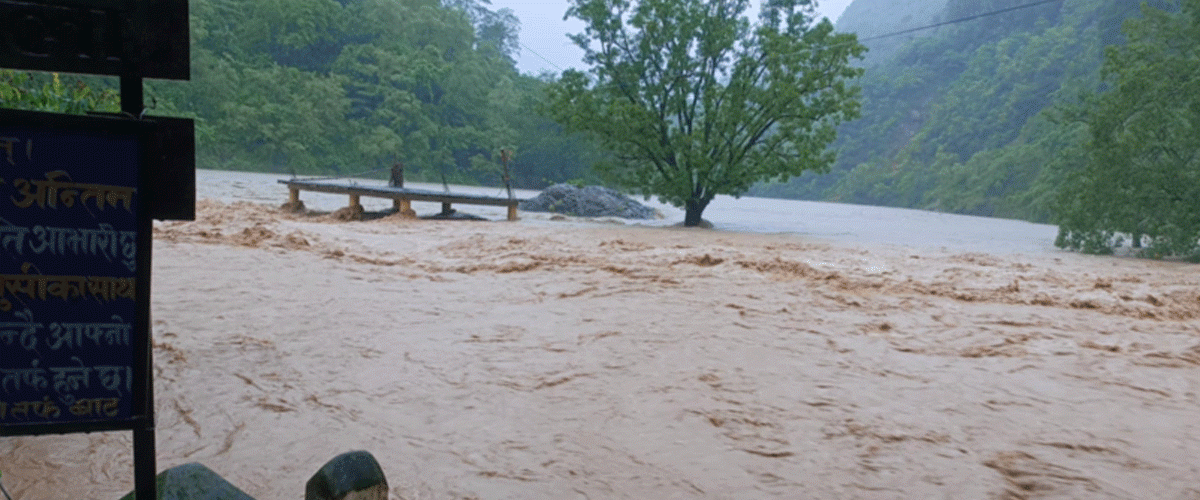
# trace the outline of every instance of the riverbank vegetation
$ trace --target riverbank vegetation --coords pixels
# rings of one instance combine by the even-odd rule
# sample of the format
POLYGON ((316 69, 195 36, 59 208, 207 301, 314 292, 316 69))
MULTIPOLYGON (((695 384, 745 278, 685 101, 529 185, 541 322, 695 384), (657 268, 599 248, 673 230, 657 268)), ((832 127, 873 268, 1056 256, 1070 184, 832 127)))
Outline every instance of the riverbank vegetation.
MULTIPOLYGON (((187 82, 146 80, 148 114, 195 118, 198 163, 206 168, 320 175, 344 175, 380 170, 380 177, 396 162, 403 162, 409 179, 474 184, 499 184, 502 176, 500 149, 517 152, 510 165, 514 186, 536 188, 567 180, 598 181, 590 168, 607 154, 583 136, 564 133, 560 126, 536 112, 554 75, 521 75, 515 67, 519 22, 510 11, 490 9, 485 0, 190 0, 192 79, 187 82)), ((51 111, 116 110, 116 78, 54 75, 8 71, 0 75, 0 106, 51 111)))
MULTIPOLYGON (((861 118, 841 124, 830 151, 837 155, 827 173, 807 172, 791 179, 753 185, 751 195, 895 206, 1060 224, 1063 247, 1099 253, 1136 243, 1149 255, 1195 255, 1200 215, 1196 133, 1200 0, 1101 0, 856 0, 836 26, 854 31, 869 49, 861 78, 861 118), (876 36, 932 23, 941 27, 882 39, 876 36)), ((611 162, 616 156, 585 135, 568 133, 547 115, 548 90, 561 76, 520 74, 515 65, 520 25, 512 13, 477 0, 191 0, 192 82, 147 81, 148 114, 185 115, 197 119, 197 159, 203 167, 320 175, 344 175, 381 170, 403 161, 410 179, 475 184, 501 183, 500 149, 516 150, 510 169, 515 187, 537 188, 563 181, 598 183, 606 179, 592 166, 611 162)), ((2 71, 0 77, 0 105, 50 110, 116 110, 115 79, 2 71)))

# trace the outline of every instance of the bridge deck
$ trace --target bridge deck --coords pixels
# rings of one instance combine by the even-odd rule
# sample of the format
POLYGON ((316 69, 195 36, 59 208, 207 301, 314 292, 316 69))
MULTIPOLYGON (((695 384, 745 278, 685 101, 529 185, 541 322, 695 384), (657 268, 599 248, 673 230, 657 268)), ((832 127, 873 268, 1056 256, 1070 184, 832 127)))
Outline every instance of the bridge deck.
POLYGON ((359 205, 359 197, 364 196, 392 199, 397 202, 396 209, 403 211, 411 211, 410 201, 421 201, 442 202, 444 212, 449 212, 453 203, 508 207, 508 220, 516 220, 516 207, 522 200, 464 193, 454 194, 428 190, 385 186, 363 185, 341 182, 293 179, 291 180, 278 180, 279 183, 287 185, 289 189, 289 201, 295 203, 299 201, 299 194, 301 190, 349 195, 351 206, 359 205))

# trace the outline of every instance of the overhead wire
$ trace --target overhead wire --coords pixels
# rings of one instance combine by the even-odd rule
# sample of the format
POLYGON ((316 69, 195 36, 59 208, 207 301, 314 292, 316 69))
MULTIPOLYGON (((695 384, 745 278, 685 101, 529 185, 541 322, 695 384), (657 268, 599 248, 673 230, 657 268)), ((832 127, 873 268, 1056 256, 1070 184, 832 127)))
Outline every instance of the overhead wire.
POLYGON ((552 61, 530 48, 522 42, 518 42, 521 47, 550 64, 552 66, 553 66, 561 72, 566 70, 556 64, 552 61))
POLYGON ((912 28, 890 33, 859 39, 859 42, 871 41, 938 27, 955 24, 1006 13, 1022 9, 1029 8, 1056 2, 1061 2, 1065 0, 1042 0, 1040 1, 987 12, 965 17, 924 26, 912 28))
MULTIPOLYGON (((1062 2, 1066 0, 1040 0, 1038 1, 1005 8, 932 24, 858 39, 857 42, 867 42, 945 26, 967 22, 979 19, 998 15, 1057 2, 1062 2)), ((564 71, 562 67, 530 48, 522 42, 519 42, 521 47, 550 64, 560 71, 564 71)))

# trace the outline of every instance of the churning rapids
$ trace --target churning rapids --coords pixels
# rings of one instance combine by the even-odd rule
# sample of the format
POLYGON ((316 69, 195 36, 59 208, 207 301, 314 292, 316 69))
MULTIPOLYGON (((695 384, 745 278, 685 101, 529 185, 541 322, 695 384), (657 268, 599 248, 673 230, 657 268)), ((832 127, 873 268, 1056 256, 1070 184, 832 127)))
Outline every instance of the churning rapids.
MULTIPOLYGON (((368 449, 382 462, 394 499, 845 498, 1196 498, 1200 428, 1200 278, 1195 265, 1071 254, 1054 249, 1052 226, 906 210, 748 198, 716 200, 706 213, 717 231, 668 227, 682 219, 678 210, 651 203, 668 217, 648 225, 523 213, 521 222, 504 222, 501 209, 460 206, 494 221, 426 221, 389 216, 346 222, 325 213, 343 207, 346 197, 303 193, 310 214, 282 213, 287 190, 272 175, 200 171, 198 220, 155 224, 153 304, 159 467, 199 461, 260 500, 301 498, 304 483, 327 459, 347 450, 368 449)), ((127 433, 0 438, 0 472, 14 499, 116 499, 132 487, 131 441, 127 433)), ((368 210, 386 207, 389 201, 364 199, 368 210)), ((413 203, 418 213, 436 212, 437 206, 413 203)))

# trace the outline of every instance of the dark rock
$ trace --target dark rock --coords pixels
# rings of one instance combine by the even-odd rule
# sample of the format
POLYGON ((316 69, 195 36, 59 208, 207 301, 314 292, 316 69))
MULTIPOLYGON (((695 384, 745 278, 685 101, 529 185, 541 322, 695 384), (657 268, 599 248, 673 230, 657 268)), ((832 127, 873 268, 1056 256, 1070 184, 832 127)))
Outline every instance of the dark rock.
POLYGON ((486 218, 476 215, 464 212, 460 212, 456 210, 452 210, 448 212, 440 212, 436 214, 421 216, 418 218, 426 220, 467 220, 486 221, 486 218))
POLYGON ((353 451, 339 455, 328 462, 307 482, 304 500, 387 500, 388 486, 381 467, 372 455, 365 451, 353 451))
MULTIPOLYGON (((164 471, 156 476, 157 500, 255 500, 251 497, 237 488, 209 468, 199 463, 188 463, 164 471)), ((124 496, 121 500, 134 500, 136 495, 133 491, 124 496)))
POLYGON ((599 186, 591 186, 579 187, 567 184, 557 184, 544 189, 537 197, 521 202, 519 208, 524 211, 535 212, 551 212, 584 217, 617 217, 631 219, 652 219, 660 217, 656 211, 615 190, 599 186))

